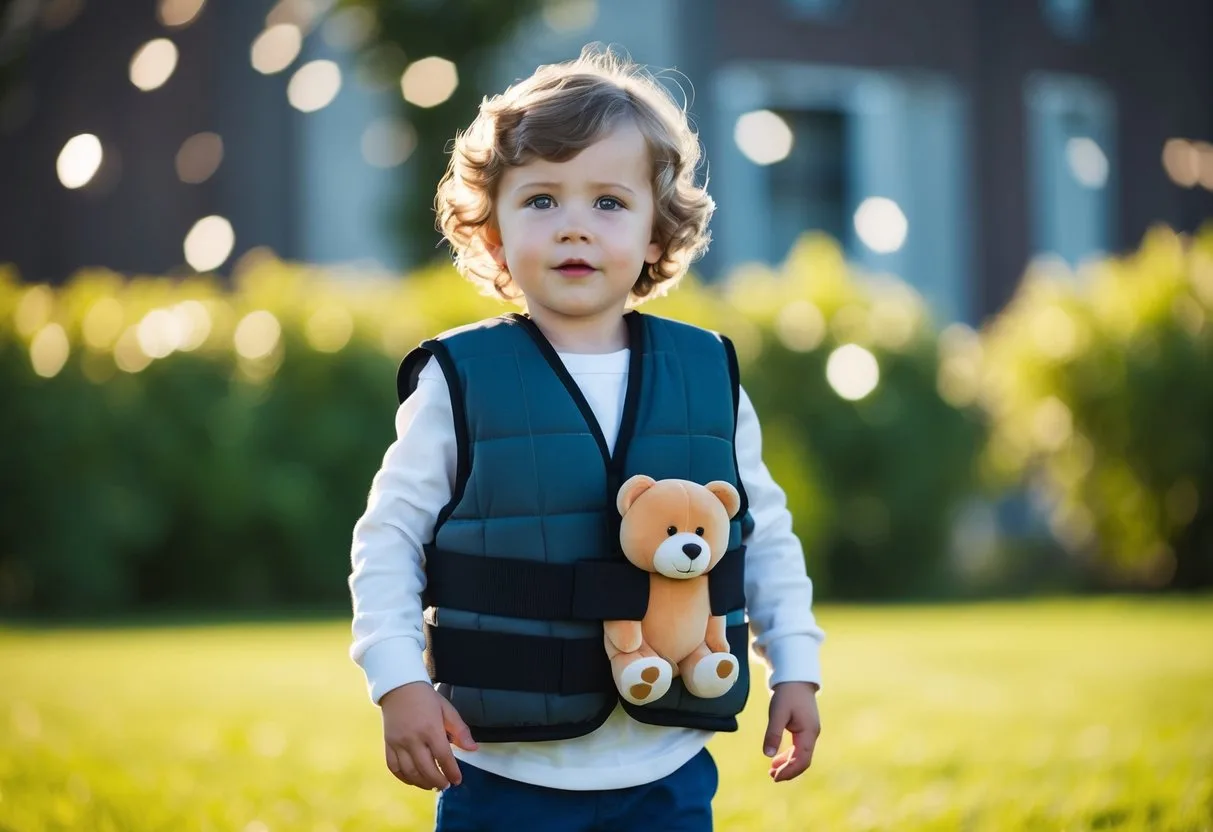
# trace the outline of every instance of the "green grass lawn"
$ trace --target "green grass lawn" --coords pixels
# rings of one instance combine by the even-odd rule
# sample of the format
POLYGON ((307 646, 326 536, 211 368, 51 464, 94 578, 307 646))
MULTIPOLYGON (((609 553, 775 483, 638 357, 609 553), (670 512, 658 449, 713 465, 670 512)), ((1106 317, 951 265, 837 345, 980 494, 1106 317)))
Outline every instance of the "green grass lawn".
MULTIPOLYGON (((905 608, 824 607, 826 688, 820 698, 824 728, 813 767, 799 781, 772 785, 760 749, 767 697, 753 696, 740 732, 713 740, 723 784, 714 804, 720 830, 1213 830, 1213 601, 1100 601, 905 608)), ((235 830, 239 832, 349 830, 422 830, 432 828, 434 796, 399 785, 384 768, 378 714, 366 699, 361 673, 347 660, 348 625, 340 622, 75 630, 0 629, 0 830, 235 830)))

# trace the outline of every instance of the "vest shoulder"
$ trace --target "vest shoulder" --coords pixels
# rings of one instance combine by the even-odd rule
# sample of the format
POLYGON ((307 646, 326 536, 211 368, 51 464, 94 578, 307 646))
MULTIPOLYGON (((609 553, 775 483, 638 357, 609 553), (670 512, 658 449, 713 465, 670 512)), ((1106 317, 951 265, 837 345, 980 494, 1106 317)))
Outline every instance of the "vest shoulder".
POLYGON ((673 319, 646 314, 644 317, 650 331, 656 335, 672 341, 678 345, 702 345, 706 343, 722 344, 722 336, 717 332, 684 322, 673 319))
POLYGON ((454 355, 466 355, 478 353, 486 349, 498 348, 505 341, 516 338, 522 333, 519 322, 504 315, 479 321, 451 329, 437 335, 427 343, 439 343, 454 355))

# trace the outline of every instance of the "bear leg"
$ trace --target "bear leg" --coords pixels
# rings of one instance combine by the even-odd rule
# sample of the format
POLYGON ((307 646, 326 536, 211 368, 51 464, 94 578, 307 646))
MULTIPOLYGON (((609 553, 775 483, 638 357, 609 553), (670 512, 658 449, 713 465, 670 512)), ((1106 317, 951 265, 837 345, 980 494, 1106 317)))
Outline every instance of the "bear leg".
POLYGON ((704 643, 678 664, 685 688, 694 696, 707 699, 720 697, 730 690, 739 677, 739 665, 736 657, 729 653, 714 653, 704 643))
POLYGON ((612 670, 617 689, 624 700, 634 705, 644 705, 659 699, 668 692, 673 676, 672 666, 646 646, 642 646, 641 650, 630 653, 616 655, 611 660, 612 670))

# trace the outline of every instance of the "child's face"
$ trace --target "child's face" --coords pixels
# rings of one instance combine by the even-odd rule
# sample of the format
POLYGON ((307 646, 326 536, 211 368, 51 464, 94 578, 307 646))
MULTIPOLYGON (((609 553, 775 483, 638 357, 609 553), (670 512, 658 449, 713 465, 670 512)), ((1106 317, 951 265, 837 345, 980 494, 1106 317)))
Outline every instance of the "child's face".
POLYGON ((501 243, 489 246, 499 265, 506 269, 525 297, 532 316, 552 319, 582 319, 623 313, 628 297, 644 263, 657 263, 663 250, 653 241, 654 217, 650 158, 643 134, 631 123, 621 126, 568 161, 552 162, 540 159, 507 170, 501 178, 494 208, 501 243))

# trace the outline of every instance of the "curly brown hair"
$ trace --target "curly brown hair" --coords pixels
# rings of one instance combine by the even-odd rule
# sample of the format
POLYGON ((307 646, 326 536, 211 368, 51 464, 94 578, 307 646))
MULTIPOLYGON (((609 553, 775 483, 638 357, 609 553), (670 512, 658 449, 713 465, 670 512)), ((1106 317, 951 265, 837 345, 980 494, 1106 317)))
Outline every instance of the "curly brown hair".
POLYGON ((496 96, 484 99, 472 124, 456 137, 451 158, 436 194, 437 226, 451 246, 457 269, 486 292, 510 301, 522 297, 508 272, 496 263, 489 252, 486 235, 495 235, 494 202, 504 169, 522 165, 537 158, 555 162, 567 161, 628 120, 637 126, 645 138, 651 160, 655 209, 654 238, 664 249, 659 260, 642 271, 631 291, 632 302, 663 294, 684 275, 691 262, 706 250, 710 237, 707 225, 715 207, 704 186, 695 183, 695 172, 701 156, 701 147, 684 109, 649 71, 628 59, 591 44, 573 61, 539 67, 531 76, 496 96))

